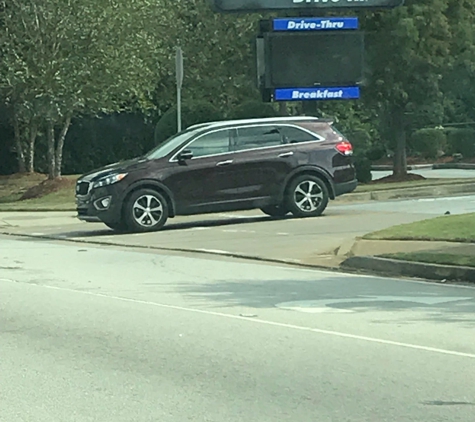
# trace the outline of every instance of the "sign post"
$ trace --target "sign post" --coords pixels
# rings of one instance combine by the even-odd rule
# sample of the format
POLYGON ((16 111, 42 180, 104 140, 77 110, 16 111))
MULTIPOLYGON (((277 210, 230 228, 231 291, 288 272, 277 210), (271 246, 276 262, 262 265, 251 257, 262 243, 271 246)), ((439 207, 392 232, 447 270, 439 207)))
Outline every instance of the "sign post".
POLYGON ((176 76, 177 98, 177 129, 180 133, 182 129, 182 124, 181 95, 181 91, 182 89, 184 72, 183 67, 183 53, 181 47, 177 46, 176 49, 176 76))

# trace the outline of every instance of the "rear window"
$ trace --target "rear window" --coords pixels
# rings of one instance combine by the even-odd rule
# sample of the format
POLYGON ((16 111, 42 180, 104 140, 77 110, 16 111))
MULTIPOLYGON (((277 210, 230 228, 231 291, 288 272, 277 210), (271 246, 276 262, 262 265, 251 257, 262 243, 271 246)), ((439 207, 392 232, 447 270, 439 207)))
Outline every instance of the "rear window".
POLYGON ((318 140, 317 136, 303 129, 288 126, 284 126, 279 129, 284 139, 284 143, 295 143, 308 142, 318 140))
POLYGON ((327 139, 333 139, 340 137, 345 138, 345 136, 332 125, 329 123, 318 122, 320 123, 302 123, 298 125, 313 132, 327 139))

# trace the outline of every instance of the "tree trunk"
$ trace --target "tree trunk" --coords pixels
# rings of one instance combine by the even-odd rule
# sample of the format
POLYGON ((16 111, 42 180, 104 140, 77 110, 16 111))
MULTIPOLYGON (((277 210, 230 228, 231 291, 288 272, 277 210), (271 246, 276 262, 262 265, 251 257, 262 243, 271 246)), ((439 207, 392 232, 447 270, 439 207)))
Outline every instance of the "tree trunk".
POLYGON ((392 128, 395 142, 396 146, 395 150, 393 166, 393 175, 400 176, 407 175, 407 168, 406 145, 406 130, 404 118, 404 110, 398 110, 393 113, 392 120, 392 128))
POLYGON ((289 115, 287 107, 287 102, 279 102, 279 114, 282 116, 287 116, 289 115))
POLYGON ((35 119, 32 119, 30 123, 29 131, 28 150, 28 155, 27 170, 29 173, 33 173, 34 171, 35 144, 36 139, 38 131, 38 127, 37 123, 35 119))
POLYGON ((63 153, 64 141, 71 123, 71 115, 67 115, 64 123, 57 142, 55 154, 55 178, 61 177, 62 163, 63 153))
POLYGON ((17 155, 18 167, 18 172, 22 173, 26 172, 25 157, 21 139, 20 123, 16 115, 14 113, 13 119, 14 133, 15 147, 17 155))
POLYGON ((48 174, 48 179, 51 180, 55 178, 56 170, 55 166, 56 162, 55 157, 55 140, 54 121, 47 121, 47 144, 48 174))

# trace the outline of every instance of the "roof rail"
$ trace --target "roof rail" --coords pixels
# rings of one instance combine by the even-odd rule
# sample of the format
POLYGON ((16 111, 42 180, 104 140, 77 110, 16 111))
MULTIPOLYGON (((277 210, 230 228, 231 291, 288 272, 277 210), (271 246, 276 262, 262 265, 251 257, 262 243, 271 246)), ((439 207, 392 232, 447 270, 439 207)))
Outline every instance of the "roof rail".
POLYGON ((216 127, 237 124, 267 123, 287 122, 308 121, 326 121, 329 119, 323 119, 311 116, 286 116, 284 117, 258 118, 250 119, 227 120, 202 123, 190 126, 186 129, 196 129, 208 127, 212 126, 216 127))

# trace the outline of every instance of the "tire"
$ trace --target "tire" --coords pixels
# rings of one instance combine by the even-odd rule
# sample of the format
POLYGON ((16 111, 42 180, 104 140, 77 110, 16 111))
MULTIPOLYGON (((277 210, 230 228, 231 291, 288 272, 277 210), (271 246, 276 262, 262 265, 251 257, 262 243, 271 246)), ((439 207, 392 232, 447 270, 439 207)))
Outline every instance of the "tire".
POLYGON ((283 217, 289 213, 288 209, 282 206, 276 205, 272 205, 261 208, 262 212, 267 215, 276 218, 283 217))
POLYGON ((121 222, 115 223, 103 222, 106 226, 113 230, 117 232, 125 232, 127 231, 127 227, 125 223, 122 220, 121 222))
POLYGON ((327 186, 319 177, 313 175, 303 174, 305 175, 298 176, 290 182, 286 190, 286 205, 290 212, 296 217, 315 217, 321 215, 328 205, 329 199, 329 194, 327 186))
POLYGON ((124 213, 125 222, 130 232, 147 232, 156 231, 162 228, 168 219, 169 209, 167 201, 161 194, 154 190, 150 189, 142 189, 132 193, 125 204, 124 213))

